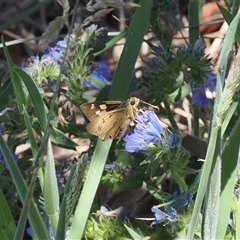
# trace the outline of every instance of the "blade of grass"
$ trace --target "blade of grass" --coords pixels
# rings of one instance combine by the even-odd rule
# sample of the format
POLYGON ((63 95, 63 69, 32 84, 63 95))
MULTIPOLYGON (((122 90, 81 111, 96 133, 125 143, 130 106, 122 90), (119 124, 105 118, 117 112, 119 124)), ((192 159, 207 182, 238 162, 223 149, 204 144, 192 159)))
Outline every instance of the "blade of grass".
MULTIPOLYGON (((9 166, 10 172, 12 176, 14 183, 22 202, 24 202, 26 198, 30 199, 32 198, 28 198, 31 194, 29 189, 29 192, 26 184, 10 153, 8 148, 3 140, 1 135, 0 140, 0 145, 7 162, 9 166)), ((14 72, 13 69, 13 63, 11 59, 7 48, 3 39, 2 37, 2 40, 4 48, 4 52, 7 59, 7 61, 9 68, 10 75, 17 101, 19 111, 22 113, 24 112, 24 107, 26 104, 25 94, 24 94, 19 76, 19 75, 14 72)), ((30 223, 33 230, 36 233, 37 237, 43 237, 47 239, 48 239, 48 234, 45 226, 37 209, 35 205, 32 201, 30 201, 29 216, 30 223)))
MULTIPOLYGON (((1 133, 0 135, 0 143, 1 149, 6 160, 15 186, 22 202, 24 202, 25 198, 26 198, 28 189, 26 184, 8 148, 2 137, 1 133)), ((30 204, 29 217, 30 223, 33 230, 36 234, 38 239, 49 239, 47 230, 43 222, 40 214, 36 206, 32 201, 30 204)))
MULTIPOLYGON (((201 208, 204 196, 207 188, 209 176, 211 171, 213 161, 219 152, 219 145, 218 143, 221 138, 221 132, 218 128, 219 122, 223 123, 221 118, 220 120, 218 114, 213 114, 214 118, 213 119, 213 124, 206 156, 202 171, 201 178, 196 199, 195 204, 192 215, 191 221, 189 226, 187 235, 187 239, 193 239, 194 233, 201 208)), ((228 56, 228 54, 234 40, 234 36, 236 31, 239 20, 240 12, 234 19, 230 26, 229 30, 226 36, 222 50, 220 54, 219 63, 219 71, 225 71, 226 66, 226 62, 224 57, 228 56)), ((220 89, 217 92, 215 102, 215 108, 214 106, 215 111, 219 111, 218 106, 220 99, 219 95, 221 94, 220 89)), ((218 79, 219 84, 225 75, 221 72, 221 79, 218 79)))
POLYGON ((41 127, 42 133, 46 128, 46 117, 44 105, 43 100, 35 84, 29 75, 25 72, 19 68, 13 68, 13 71, 18 74, 21 79, 24 83, 27 88, 29 94, 31 98, 35 112, 36 112, 37 118, 41 127))
POLYGON ((219 211, 219 216, 217 224, 217 228, 216 239, 224 239, 229 219, 231 208, 233 194, 236 181, 237 162, 239 149, 240 140, 239 136, 240 128, 240 117, 232 131, 230 136, 224 146, 222 156, 223 161, 222 162, 222 171, 221 186, 220 207, 221 211, 219 211))
POLYGON ((2 191, 0 191, 0 220, 1 218, 0 227, 0 239, 13 239, 15 230, 16 230, 15 222, 12 215, 6 200, 4 195, 2 191))
POLYGON ((216 219, 220 218, 219 217, 219 212, 220 207, 219 200, 221 184, 221 165, 222 159, 219 157, 217 157, 216 164, 209 181, 209 190, 207 195, 205 199, 205 210, 206 214, 204 216, 204 223, 203 234, 204 238, 202 239, 216 239, 217 223, 216 219))
POLYGON ((189 41, 192 45, 196 42, 199 37, 199 25, 200 15, 201 6, 203 5, 205 1, 201 1, 191 0, 189 1, 188 12, 189 30, 189 41))
POLYGON ((103 144, 100 139, 97 143, 89 169, 84 185, 78 204, 75 212, 71 228, 69 234, 69 239, 81 239, 83 234, 84 230, 92 204, 102 174, 112 141, 108 141, 103 144))
POLYGON ((4 53, 6 57, 8 66, 9 68, 10 75, 13 86, 14 92, 16 96, 17 104, 20 114, 23 110, 22 106, 25 105, 26 105, 26 101, 24 93, 20 82, 18 77, 14 71, 12 71, 12 69, 14 66, 13 62, 12 61, 7 48, 4 41, 3 37, 1 38, 3 45, 4 53))
POLYGON ((124 225, 125 227, 130 235, 131 235, 132 239, 143 239, 143 237, 138 234, 133 230, 130 228, 125 224, 124 225))
POLYGON ((128 31, 129 30, 127 30, 123 32, 114 37, 106 43, 104 48, 101 50, 93 54, 94 56, 95 57, 99 55, 107 50, 111 48, 121 39, 127 35, 128 31))
MULTIPOLYGON (((30 204, 28 204, 32 201, 33 195, 33 190, 35 187, 35 181, 32 183, 31 183, 29 187, 28 192, 25 199, 20 217, 18 220, 18 222, 15 234, 14 239, 23 239, 24 233, 28 215, 30 204), (31 186, 32 184, 32 187, 30 187, 31 186)), ((38 147, 33 134, 32 129, 28 115, 25 108, 23 106, 23 112, 24 120, 26 127, 27 131, 31 146, 31 149, 33 153, 33 155, 36 159, 38 152, 38 147)))
POLYGON ((148 20, 150 16, 152 5, 152 0, 142 0, 140 3, 141 7, 138 8, 129 28, 125 45, 119 61, 118 66, 114 75, 114 80, 109 96, 109 100, 116 100, 126 99, 131 81, 136 60, 138 56, 141 45, 143 41, 144 33, 145 35, 148 25, 148 20))
POLYGON ((55 236, 56 236, 58 220, 59 204, 59 197, 57 183, 55 167, 55 164, 52 150, 52 146, 50 140, 48 140, 47 154, 47 158, 45 166, 45 182, 43 190, 45 202, 46 212, 50 219, 52 228, 55 236))
MULTIPOLYGON (((114 76, 112 87, 110 92, 109 99, 126 99, 131 81, 134 67, 143 39, 145 33, 147 28, 152 6, 152 0, 141 0, 140 3, 141 7, 138 8, 131 23, 124 48, 118 64, 116 72, 114 76)), ((112 141, 104 142, 99 140, 97 143, 86 179, 79 202, 74 215, 72 224, 71 228, 69 232, 69 239, 81 239, 83 235, 84 230, 88 217, 95 194, 101 178, 108 154, 112 141)))

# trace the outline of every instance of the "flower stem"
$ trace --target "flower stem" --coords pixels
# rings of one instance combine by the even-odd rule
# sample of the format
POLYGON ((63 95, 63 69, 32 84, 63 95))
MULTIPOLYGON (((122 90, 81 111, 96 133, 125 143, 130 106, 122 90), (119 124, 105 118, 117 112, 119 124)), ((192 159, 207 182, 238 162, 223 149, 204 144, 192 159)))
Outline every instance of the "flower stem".
POLYGON ((181 132, 180 132, 176 122, 173 116, 170 106, 168 102, 164 100, 164 104, 167 114, 167 116, 170 122, 172 127, 177 135, 180 136, 182 135, 181 132))
POLYGON ((181 194, 182 192, 186 192, 188 188, 187 184, 185 182, 184 178, 179 176, 175 170, 173 169, 171 169, 171 172, 172 176, 177 183, 178 183, 180 190, 181 194))

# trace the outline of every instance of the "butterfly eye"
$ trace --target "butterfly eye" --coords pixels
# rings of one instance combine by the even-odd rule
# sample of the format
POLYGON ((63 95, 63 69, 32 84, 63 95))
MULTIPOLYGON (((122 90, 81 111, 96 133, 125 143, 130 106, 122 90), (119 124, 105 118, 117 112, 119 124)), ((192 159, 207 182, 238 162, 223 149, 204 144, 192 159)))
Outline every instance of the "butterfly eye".
POLYGON ((135 100, 133 100, 129 103, 132 105, 135 105, 135 100))

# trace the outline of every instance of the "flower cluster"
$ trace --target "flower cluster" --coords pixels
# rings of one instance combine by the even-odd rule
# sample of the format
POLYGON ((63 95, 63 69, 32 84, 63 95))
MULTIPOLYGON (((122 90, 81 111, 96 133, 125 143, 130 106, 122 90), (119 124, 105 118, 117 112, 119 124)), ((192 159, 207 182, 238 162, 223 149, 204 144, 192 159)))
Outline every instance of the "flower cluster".
MULTIPOLYGON (((155 215, 155 220, 156 221, 152 222, 151 226, 161 223, 165 221, 172 222, 177 221, 179 217, 177 213, 176 208, 182 208, 188 206, 189 203, 193 196, 191 193, 187 192, 184 196, 178 199, 174 202, 166 207, 166 212, 164 212, 161 210, 155 207, 154 206, 151 210, 155 215)), ((178 196, 178 192, 174 192, 172 196, 169 199, 169 201, 172 200, 178 196)))
POLYGON ((84 30, 80 38, 75 39, 76 43, 72 43, 70 40, 67 45, 67 37, 63 40, 57 42, 55 46, 53 47, 48 46, 44 48, 44 53, 41 57, 37 56, 33 56, 27 59, 27 63, 22 64, 22 69, 31 76, 31 77, 40 88, 42 83, 46 83, 50 80, 55 80, 59 78, 60 71, 61 65, 63 62, 65 56, 68 60, 71 56, 71 61, 66 61, 64 64, 65 68, 63 68, 63 75, 62 79, 73 81, 74 78, 76 82, 77 76, 81 79, 79 88, 83 87, 96 90, 100 90, 105 86, 110 84, 109 80, 111 80, 111 74, 106 61, 102 61, 98 62, 98 67, 93 70, 91 65, 86 66, 89 62, 90 57, 89 44, 97 44, 99 39, 102 38, 107 35, 107 30, 103 28, 97 30, 97 25, 92 25, 84 30), (84 55, 84 48, 87 52, 85 61, 83 58, 79 60, 80 56, 78 55, 84 55), (67 51, 68 44, 72 52, 67 51), (72 74, 76 72, 76 75, 72 74), (85 74, 89 72, 89 75, 85 74), (65 70, 68 69, 69 71, 65 70))
POLYGON ((40 58, 39 56, 31 56, 31 57, 26 60, 28 60, 28 64, 24 64, 22 65, 22 69, 27 73, 35 80, 37 84, 41 84, 43 82, 47 82, 47 79, 56 79, 59 77, 60 71, 60 64, 62 60, 66 50, 67 44, 65 40, 57 42, 56 46, 52 48, 52 47, 47 46, 44 50, 45 54, 40 58))
POLYGON ((145 150, 152 146, 153 145, 160 145, 160 144, 167 147, 168 148, 175 148, 178 143, 178 139, 175 134, 170 134, 169 136, 165 136, 167 135, 165 131, 162 127, 158 118, 154 111, 153 111, 148 110, 143 113, 139 113, 135 119, 136 125, 134 128, 133 132, 127 132, 127 133, 123 138, 123 139, 126 143, 125 147, 126 151, 131 153, 135 152, 139 152, 141 150, 145 150))
MULTIPOLYGON (((87 87, 88 88, 96 90, 100 90, 105 86, 110 84, 109 80, 112 78, 111 73, 105 60, 101 60, 103 61, 98 62, 98 67, 94 69, 91 73, 89 77, 86 78, 83 82, 83 86, 87 87)), ((86 69, 89 70, 91 66, 87 66, 86 69)))

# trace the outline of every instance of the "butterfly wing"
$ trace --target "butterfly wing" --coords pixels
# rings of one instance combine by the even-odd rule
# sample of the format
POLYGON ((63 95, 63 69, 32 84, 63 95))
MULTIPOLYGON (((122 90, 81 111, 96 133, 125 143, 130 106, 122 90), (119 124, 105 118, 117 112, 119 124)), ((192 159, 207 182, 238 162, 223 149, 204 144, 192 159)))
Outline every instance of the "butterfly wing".
POLYGON ((126 110, 125 108, 119 108, 121 109, 116 109, 109 112, 103 111, 98 115, 92 118, 91 119, 90 123, 88 124, 86 128, 89 132, 103 140, 107 140, 111 139, 115 137, 122 131, 123 125, 124 123, 124 126, 127 119, 127 115, 126 110))
POLYGON ((89 121, 91 121, 94 117, 99 116, 101 112, 108 112, 113 110, 119 107, 122 103, 121 101, 100 101, 96 102, 93 102, 85 103, 80 106, 81 111, 82 111, 89 121))

